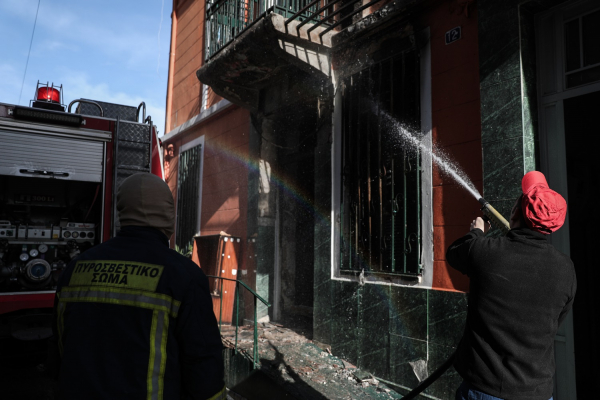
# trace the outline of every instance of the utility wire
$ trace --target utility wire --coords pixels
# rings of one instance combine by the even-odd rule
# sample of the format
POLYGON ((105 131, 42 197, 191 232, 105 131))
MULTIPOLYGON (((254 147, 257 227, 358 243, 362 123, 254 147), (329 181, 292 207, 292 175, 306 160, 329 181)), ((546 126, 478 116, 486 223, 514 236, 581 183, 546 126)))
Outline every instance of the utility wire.
POLYGON ((38 5, 35 18, 32 35, 31 37, 29 49, 26 64, 23 78, 22 85, 19 97, 19 100, 17 104, 20 104, 23 88, 27 70, 31 49, 35 31, 40 4, 41 0, 38 0, 38 5))

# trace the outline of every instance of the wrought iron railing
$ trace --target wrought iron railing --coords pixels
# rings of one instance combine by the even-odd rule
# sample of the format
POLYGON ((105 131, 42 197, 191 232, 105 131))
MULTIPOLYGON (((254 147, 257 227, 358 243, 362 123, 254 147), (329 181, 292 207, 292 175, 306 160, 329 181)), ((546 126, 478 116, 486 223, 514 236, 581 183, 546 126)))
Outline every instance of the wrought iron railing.
POLYGON ((294 28, 298 33, 305 24, 313 25, 307 29, 309 38, 311 32, 321 26, 325 27, 319 34, 320 39, 331 30, 350 23, 356 15, 383 0, 372 0, 363 4, 364 0, 211 0, 207 0, 206 13, 206 59, 211 58, 248 28, 268 14, 273 12, 286 17, 286 29, 293 20, 301 22, 294 28))
POLYGON ((236 355, 238 351, 238 341, 239 313, 239 300, 240 292, 239 287, 240 285, 250 292, 253 296, 253 319, 254 327, 252 360, 254 369, 258 369, 258 336, 257 313, 257 300, 260 300, 266 307, 270 307, 272 305, 260 296, 243 282, 238 280, 220 277, 211 275, 207 275, 208 278, 219 279, 220 285, 219 295, 220 299, 219 316, 219 328, 222 332, 223 308, 223 280, 234 282, 236 283, 235 292, 235 318, 232 322, 235 326, 235 343, 234 347, 236 355))

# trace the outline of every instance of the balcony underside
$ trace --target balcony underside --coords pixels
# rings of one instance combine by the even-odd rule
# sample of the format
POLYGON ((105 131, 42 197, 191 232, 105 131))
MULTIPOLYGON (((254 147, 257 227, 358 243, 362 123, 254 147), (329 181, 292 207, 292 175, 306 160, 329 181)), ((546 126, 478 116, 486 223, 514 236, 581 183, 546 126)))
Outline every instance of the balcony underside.
POLYGON ((214 56, 197 71, 197 77, 202 83, 210 86, 215 93, 243 107, 255 112, 259 109, 261 89, 280 81, 282 77, 295 77, 289 81, 294 87, 287 87, 287 92, 294 93, 294 101, 300 101, 304 98, 314 98, 321 85, 331 83, 330 75, 329 50, 333 31, 318 39, 319 30, 315 29, 311 34, 311 41, 306 34, 306 28, 296 32, 295 21, 286 26, 284 17, 274 13, 267 15, 251 26, 214 56))

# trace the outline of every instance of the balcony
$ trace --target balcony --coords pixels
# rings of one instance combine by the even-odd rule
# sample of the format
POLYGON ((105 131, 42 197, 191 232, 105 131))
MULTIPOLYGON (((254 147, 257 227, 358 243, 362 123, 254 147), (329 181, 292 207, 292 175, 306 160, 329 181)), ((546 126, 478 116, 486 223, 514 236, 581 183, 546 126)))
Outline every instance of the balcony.
MULTIPOLYGON (((321 22, 329 15, 328 9, 323 10, 320 14, 316 14, 318 1, 294 0, 217 0, 212 2, 207 2, 206 21, 206 60, 210 59, 235 39, 241 35, 244 31, 269 14, 274 13, 280 15, 290 21, 296 20, 304 22, 310 21, 321 22)), ((290 24, 286 20, 286 25, 290 24)))
POLYGON ((389 2, 390 0, 216 0, 207 3, 205 19, 205 64, 197 73, 199 80, 208 85, 219 95, 252 111, 259 110, 259 92, 266 87, 280 83, 287 86, 283 91, 296 93, 297 98, 314 98, 313 88, 323 87, 331 82, 330 56, 333 37, 345 31, 356 33, 362 29, 356 24, 366 16, 379 15, 379 21, 392 11, 396 11, 415 0, 389 2))

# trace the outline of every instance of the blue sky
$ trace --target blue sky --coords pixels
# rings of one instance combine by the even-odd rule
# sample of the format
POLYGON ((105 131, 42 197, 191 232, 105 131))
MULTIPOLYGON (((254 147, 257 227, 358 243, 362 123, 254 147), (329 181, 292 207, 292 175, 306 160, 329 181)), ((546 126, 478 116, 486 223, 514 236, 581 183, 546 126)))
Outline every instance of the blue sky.
POLYGON ((62 85, 65 105, 78 98, 84 98, 135 106, 144 101, 147 107, 147 115, 151 115, 160 135, 164 134, 165 107, 170 39, 172 0, 117 1, 111 0, 41 0, 31 51, 20 102, 19 99, 36 12, 39 0, 0 0, 0 35, 3 39, 0 49, 0 103, 28 105, 34 94, 37 80, 62 85))

